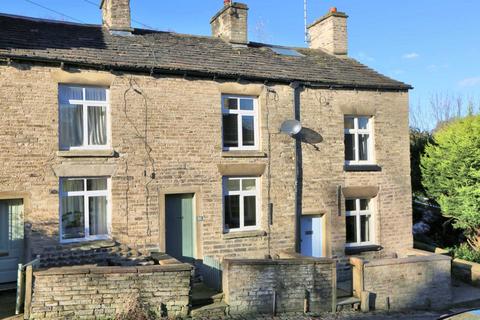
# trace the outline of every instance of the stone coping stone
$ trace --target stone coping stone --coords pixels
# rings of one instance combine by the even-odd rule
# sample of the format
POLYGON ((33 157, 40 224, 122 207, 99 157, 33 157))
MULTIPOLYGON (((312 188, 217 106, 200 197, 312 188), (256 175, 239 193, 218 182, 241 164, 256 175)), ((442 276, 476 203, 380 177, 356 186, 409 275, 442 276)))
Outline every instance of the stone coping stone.
POLYGON ((276 259, 272 260, 268 259, 225 259, 224 262, 225 264, 234 265, 232 264, 239 265, 289 265, 312 264, 331 264, 335 262, 335 259, 325 258, 314 258, 302 257, 304 258, 282 259, 276 259))
POLYGON ((380 259, 365 261, 364 262, 365 267, 383 266, 390 265, 406 264, 417 263, 429 262, 440 261, 451 261, 450 257, 443 255, 428 255, 426 256, 412 256, 401 258, 394 258, 380 259))
POLYGON ((474 270, 479 273, 480 273, 480 264, 473 262, 467 261, 462 259, 456 258, 452 262, 454 266, 459 268, 471 271, 474 270))
POLYGON ((79 266, 65 267, 45 269, 41 269, 34 272, 35 275, 63 275, 86 274, 108 274, 131 273, 145 273, 168 272, 172 272, 191 271, 193 267, 191 265, 183 263, 176 263, 178 264, 162 265, 139 266, 131 267, 111 266, 107 267, 99 266, 79 266))

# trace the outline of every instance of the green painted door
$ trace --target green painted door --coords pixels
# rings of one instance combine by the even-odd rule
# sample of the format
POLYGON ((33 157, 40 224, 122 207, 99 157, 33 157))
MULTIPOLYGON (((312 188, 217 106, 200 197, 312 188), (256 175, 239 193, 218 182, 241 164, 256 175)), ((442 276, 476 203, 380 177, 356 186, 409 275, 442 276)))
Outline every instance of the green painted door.
POLYGON ((17 270, 18 264, 23 262, 24 235, 23 212, 23 200, 0 200, 0 284, 2 283, 15 282, 17 278, 17 270))
POLYGON ((185 262, 191 262, 194 258, 195 239, 194 216, 194 194, 176 194, 174 195, 166 195, 166 252, 173 257, 185 262))

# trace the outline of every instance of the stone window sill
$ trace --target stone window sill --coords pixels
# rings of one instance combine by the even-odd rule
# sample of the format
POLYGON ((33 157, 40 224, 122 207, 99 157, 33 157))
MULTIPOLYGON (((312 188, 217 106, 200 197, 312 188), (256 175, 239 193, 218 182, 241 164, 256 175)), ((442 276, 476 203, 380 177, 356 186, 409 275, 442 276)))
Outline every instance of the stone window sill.
POLYGON ((267 235, 268 234, 264 231, 260 230, 255 230, 253 231, 242 231, 225 233, 223 236, 224 241, 225 240, 236 239, 244 238, 263 237, 267 235))
POLYGON ((60 157, 114 157, 116 154, 114 150, 112 149, 108 149, 104 150, 75 150, 61 151, 57 151, 57 156, 60 157))
POLYGON ((380 166, 376 165, 345 165, 344 167, 344 171, 347 172, 378 172, 382 171, 382 168, 380 166))
POLYGON ((222 153, 222 157, 225 158, 266 158, 267 154, 265 152, 257 151, 223 151, 222 153))
POLYGON ((367 245, 369 246, 353 247, 346 247, 345 250, 345 254, 348 255, 352 255, 359 254, 365 252, 374 252, 383 250, 383 247, 379 245, 367 245))

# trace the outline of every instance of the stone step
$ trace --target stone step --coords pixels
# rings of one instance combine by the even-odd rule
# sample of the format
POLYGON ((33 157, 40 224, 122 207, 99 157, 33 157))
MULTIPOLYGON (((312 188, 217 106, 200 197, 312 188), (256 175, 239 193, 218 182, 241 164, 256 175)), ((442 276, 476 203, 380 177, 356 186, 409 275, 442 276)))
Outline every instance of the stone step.
POLYGON ((221 319, 225 317, 226 315, 226 311, 228 306, 226 303, 222 302, 218 302, 203 306, 197 307, 192 309, 191 314, 192 319, 207 319, 211 320, 216 319, 221 319))
POLYGON ((360 308, 361 299, 354 297, 343 297, 345 298, 341 298, 337 299, 337 311, 357 310, 360 308))
POLYGON ((192 289, 191 299, 193 307, 205 306, 213 303, 217 303, 223 301, 223 293, 219 293, 213 289, 210 288, 200 282, 201 283, 194 283, 192 289))

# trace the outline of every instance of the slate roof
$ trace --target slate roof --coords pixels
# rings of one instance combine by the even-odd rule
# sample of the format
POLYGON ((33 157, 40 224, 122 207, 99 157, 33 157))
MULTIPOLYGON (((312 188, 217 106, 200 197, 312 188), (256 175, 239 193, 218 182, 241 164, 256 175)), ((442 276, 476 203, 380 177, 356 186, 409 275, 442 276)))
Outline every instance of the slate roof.
POLYGON ((392 90, 409 90, 410 86, 382 75, 350 58, 337 58, 322 51, 302 48, 293 48, 303 56, 288 56, 275 53, 268 44, 251 43, 246 47, 236 47, 217 38, 187 35, 140 29, 135 29, 132 36, 124 36, 112 35, 100 26, 70 23, 0 14, 0 57, 40 61, 62 62, 74 65, 106 69, 140 71, 166 73, 186 74, 224 78, 283 82, 303 81, 318 85, 392 90))

